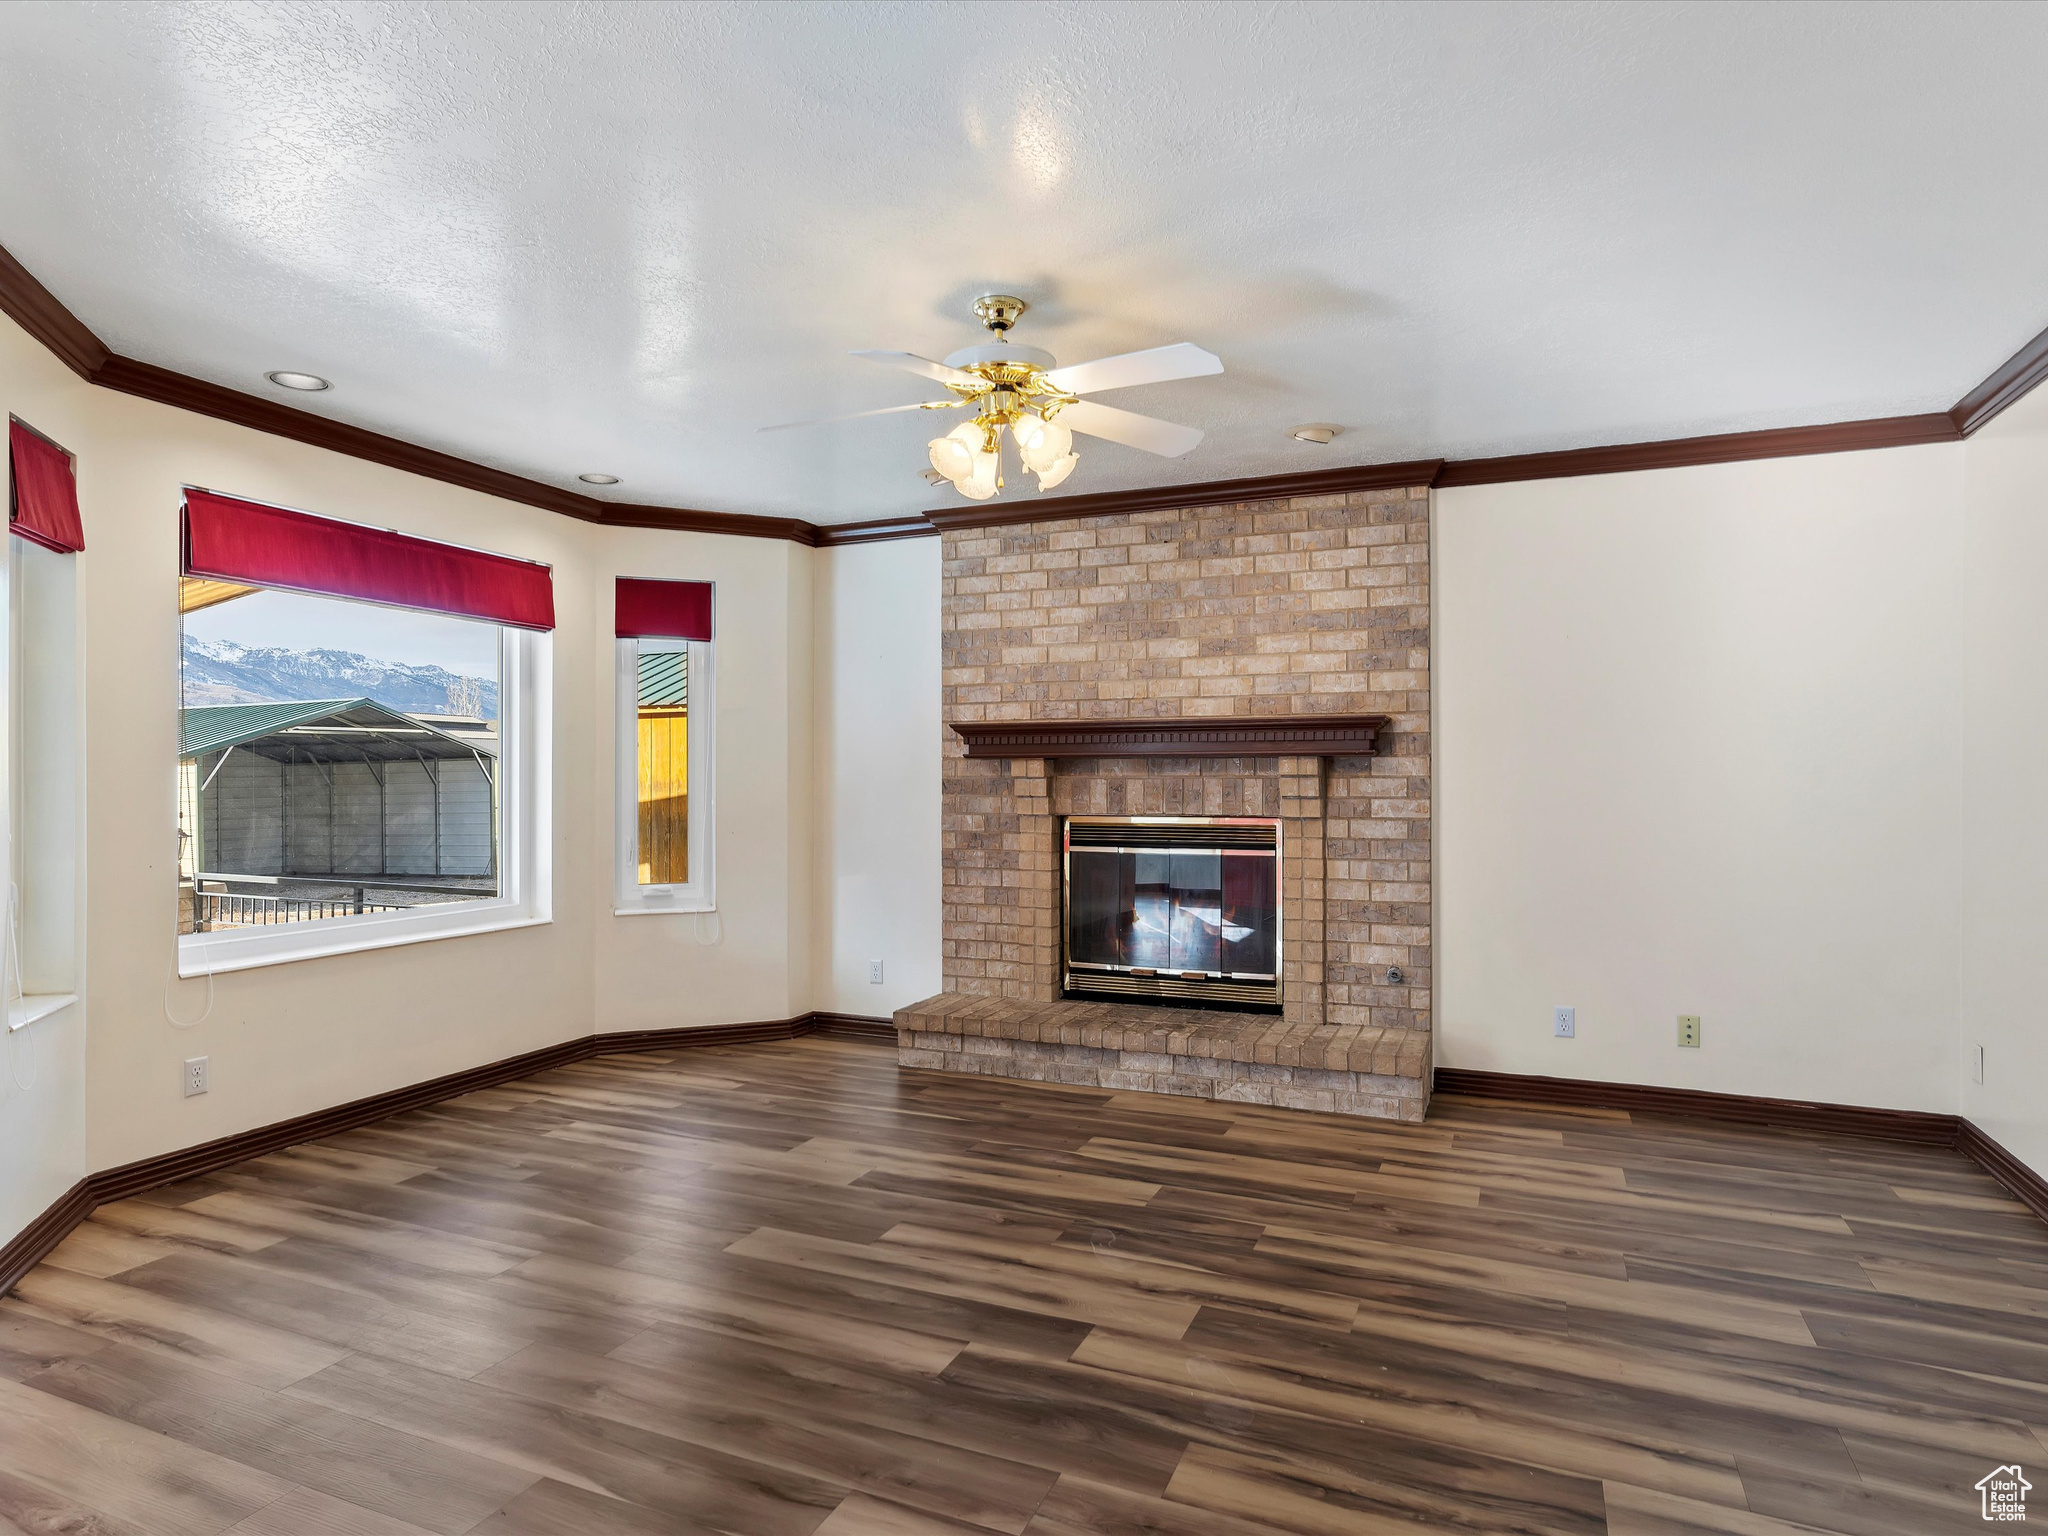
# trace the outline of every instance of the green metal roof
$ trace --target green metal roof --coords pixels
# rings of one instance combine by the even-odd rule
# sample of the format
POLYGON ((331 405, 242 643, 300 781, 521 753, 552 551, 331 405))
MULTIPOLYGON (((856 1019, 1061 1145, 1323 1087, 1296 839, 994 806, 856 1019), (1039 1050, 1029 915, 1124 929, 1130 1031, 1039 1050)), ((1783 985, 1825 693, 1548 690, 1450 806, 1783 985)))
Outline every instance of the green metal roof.
POLYGON ((367 698, 347 699, 188 707, 181 712, 181 757, 188 758, 235 747, 282 761, 401 761, 422 758, 468 758, 478 753, 497 755, 495 739, 464 740, 424 721, 367 698))
POLYGON ((189 707, 182 710, 180 756, 192 756, 253 740, 283 729, 316 721, 346 710, 371 705, 370 699, 349 699, 189 707))
POLYGON ((643 708, 688 709, 687 652, 677 650, 643 652, 638 659, 638 705, 643 708))

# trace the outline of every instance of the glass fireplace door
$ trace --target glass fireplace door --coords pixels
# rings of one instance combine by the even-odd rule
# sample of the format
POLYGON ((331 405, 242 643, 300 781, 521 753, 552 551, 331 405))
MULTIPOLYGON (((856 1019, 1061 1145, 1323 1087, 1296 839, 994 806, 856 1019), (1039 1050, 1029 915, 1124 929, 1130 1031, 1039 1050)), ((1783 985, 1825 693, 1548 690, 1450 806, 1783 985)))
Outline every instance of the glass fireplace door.
POLYGON ((1181 1003, 1200 1001, 1227 1007, 1278 1005, 1277 829, 1272 822, 1248 820, 1074 818, 1068 822, 1066 844, 1066 991, 1076 995, 1149 996, 1181 1003))

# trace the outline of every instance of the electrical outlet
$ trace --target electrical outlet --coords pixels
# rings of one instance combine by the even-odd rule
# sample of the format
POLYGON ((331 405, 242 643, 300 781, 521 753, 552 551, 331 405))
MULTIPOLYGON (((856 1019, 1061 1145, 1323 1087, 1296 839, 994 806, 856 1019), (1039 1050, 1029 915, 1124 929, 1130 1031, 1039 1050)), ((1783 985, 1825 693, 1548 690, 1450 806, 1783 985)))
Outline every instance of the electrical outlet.
POLYGON ((1677 1045, 1682 1048, 1701 1048, 1701 1015, 1679 1015, 1677 1025, 1677 1045))
POLYGON ((1975 1083, 1981 1085, 1985 1082, 1985 1050, 1983 1044, 1977 1044, 1974 1049, 1974 1058, 1973 1067, 1975 1083))
POLYGON ((871 959, 868 964, 868 979, 870 984, 882 984, 884 980, 884 962, 880 959, 871 959))
POLYGON ((207 1093, 209 1088, 209 1058, 203 1056, 185 1060, 183 1064, 183 1096, 189 1097, 207 1093))
POLYGON ((1575 1038, 1575 1007, 1567 1006, 1559 1006, 1554 1009, 1554 1038, 1575 1038))

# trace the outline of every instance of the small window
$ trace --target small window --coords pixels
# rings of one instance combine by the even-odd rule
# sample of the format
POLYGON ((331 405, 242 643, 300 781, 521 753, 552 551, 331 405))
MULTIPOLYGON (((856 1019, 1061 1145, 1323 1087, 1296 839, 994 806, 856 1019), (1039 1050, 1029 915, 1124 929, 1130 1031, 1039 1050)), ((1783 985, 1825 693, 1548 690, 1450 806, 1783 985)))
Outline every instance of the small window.
POLYGON ((520 801, 545 636, 479 619, 195 577, 181 578, 182 668, 178 809, 178 891, 181 955, 188 974, 492 927, 532 915, 524 869, 532 807, 520 801))
POLYGON ((714 906, 711 864, 711 641, 636 637, 617 640, 618 696, 619 911, 624 912, 709 910, 714 906))
POLYGON ((8 732, 4 765, 9 929, 5 936, 6 1005, 11 1024, 25 1023, 65 1003, 77 987, 79 776, 75 556, 41 547, 20 536, 6 538, 4 678, 8 732))

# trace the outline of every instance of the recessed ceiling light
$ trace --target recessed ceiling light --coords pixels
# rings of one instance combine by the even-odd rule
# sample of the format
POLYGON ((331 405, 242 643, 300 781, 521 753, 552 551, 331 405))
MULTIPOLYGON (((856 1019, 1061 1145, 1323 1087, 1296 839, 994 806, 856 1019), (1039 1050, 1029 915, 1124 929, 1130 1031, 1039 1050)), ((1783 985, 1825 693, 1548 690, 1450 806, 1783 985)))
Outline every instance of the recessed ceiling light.
POLYGON ((1299 441, 1320 445, 1327 445, 1341 433, 1341 427, 1326 423, 1309 423, 1292 428, 1289 435, 1299 441))
POLYGON ((608 474, 592 472, 579 474, 578 479, 583 482, 595 485, 614 485, 620 483, 620 477, 608 474))
POLYGON ((271 382, 279 386, 300 391, 314 392, 327 390, 331 387, 330 382, 324 378, 308 373, 285 370, 267 372, 265 377, 271 382))

